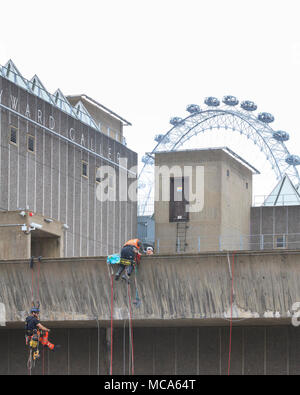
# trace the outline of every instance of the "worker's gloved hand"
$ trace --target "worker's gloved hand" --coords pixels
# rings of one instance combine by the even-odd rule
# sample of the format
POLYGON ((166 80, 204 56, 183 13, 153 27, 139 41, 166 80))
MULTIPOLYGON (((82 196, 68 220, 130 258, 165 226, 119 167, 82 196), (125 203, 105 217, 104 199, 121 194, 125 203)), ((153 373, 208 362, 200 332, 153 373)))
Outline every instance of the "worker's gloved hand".
POLYGON ((141 254, 139 253, 137 253, 136 258, 136 263, 139 264, 141 259, 141 254))

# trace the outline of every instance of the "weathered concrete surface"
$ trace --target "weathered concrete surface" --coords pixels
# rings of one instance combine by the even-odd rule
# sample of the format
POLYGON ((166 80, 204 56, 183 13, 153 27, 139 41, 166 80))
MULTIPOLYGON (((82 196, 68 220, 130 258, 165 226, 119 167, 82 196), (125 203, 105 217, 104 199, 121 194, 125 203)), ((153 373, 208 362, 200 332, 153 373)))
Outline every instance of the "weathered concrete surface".
MULTIPOLYGON (((230 317, 231 278, 228 261, 233 265, 233 253, 207 253, 205 254, 143 257, 137 275, 139 292, 142 303, 139 308, 133 307, 133 317, 136 325, 146 326, 219 324, 230 317)), ((39 276, 37 262, 34 268, 34 296, 37 300, 37 285, 39 277, 39 291, 42 313, 41 317, 44 322, 52 321, 69 327, 73 322, 85 324, 98 319, 101 326, 109 325, 111 314, 110 304, 111 290, 108 270, 104 257, 100 258, 48 259, 41 263, 39 276)), ((245 319, 246 324, 289 321, 292 314, 292 305, 300 300, 300 251, 240 252, 235 254, 234 265, 231 269, 234 274, 234 288, 235 294, 233 310, 234 318, 245 319)), ((32 281, 32 272, 29 267, 29 263, 24 261, 0 261, 0 303, 4 304, 7 326, 18 326, 24 318, 31 305, 32 281)), ((128 297, 126 285, 122 281, 114 283, 114 316, 116 326, 128 318, 128 297)), ((135 285, 133 280, 131 287, 131 298, 135 299, 135 285)))

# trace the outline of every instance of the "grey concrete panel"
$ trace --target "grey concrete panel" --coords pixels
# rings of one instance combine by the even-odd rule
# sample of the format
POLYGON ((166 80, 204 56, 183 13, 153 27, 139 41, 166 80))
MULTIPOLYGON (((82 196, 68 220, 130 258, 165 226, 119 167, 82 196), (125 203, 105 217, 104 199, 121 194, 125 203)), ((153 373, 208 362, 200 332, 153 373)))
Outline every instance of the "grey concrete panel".
POLYGON ((35 207, 36 212, 42 214, 43 210, 44 200, 44 181, 45 183, 44 174, 44 148, 43 150, 44 144, 44 133, 41 131, 36 130, 35 132, 36 140, 35 138, 36 148, 36 154, 35 152, 36 158, 36 209, 35 207))
POLYGON ((52 152, 52 140, 51 136, 47 133, 45 131, 44 136, 44 211, 44 215, 51 218, 52 198, 52 170, 51 170, 53 165, 52 152))
POLYGON ((76 330, 69 330, 69 337, 68 341, 69 353, 69 357, 70 375, 89 375, 89 353, 90 349, 89 347, 90 335, 89 330, 83 329, 78 329, 76 330))
POLYGON ((275 226, 274 233, 277 234, 285 234, 288 232, 287 221, 287 207, 275 207, 274 210, 274 216, 275 226))
POLYGON ((266 332, 265 328, 253 327, 254 328, 248 327, 244 329, 244 375, 261 375, 265 374, 265 332, 266 332))
POLYGON ((300 334, 299 327, 295 327, 291 326, 288 329, 288 343, 289 365, 289 369, 288 373, 291 375, 299 375, 300 373, 300 352, 299 354, 300 346, 300 334))
POLYGON ((287 353, 288 347, 288 328, 269 327, 267 330, 266 360, 266 375, 286 375, 288 372, 288 357, 287 353))
POLYGON ((199 328, 199 346, 198 350, 199 368, 199 374, 204 375, 215 375, 219 374, 220 370, 220 357, 221 359, 220 350, 220 335, 219 328, 215 327, 216 328, 199 328))
POLYGON ((155 328, 153 335, 155 344, 154 345, 154 374, 165 375, 174 375, 176 366, 175 363, 175 338, 176 328, 155 328))
POLYGON ((134 328, 133 336, 134 342, 134 351, 135 359, 134 357, 135 374, 145 374, 146 371, 148 375, 154 375, 154 347, 155 347, 153 335, 154 331, 153 328, 134 328))
MULTIPOLYGON (((230 367, 229 371, 230 375, 239 375, 243 374, 243 339, 243 328, 233 327, 232 330, 231 342, 230 363, 230 367)), ((230 333, 229 327, 221 329, 221 350, 222 355, 221 362, 221 371, 223 375, 228 374, 229 360, 230 333)))
POLYGON ((1 349, 0 358, 0 375, 8 375, 9 373, 9 332, 3 329, 0 333, 0 351, 1 349))
POLYGON ((59 173, 60 171, 59 180, 59 192, 60 190, 58 203, 59 205, 59 216, 58 214, 59 220, 63 223, 67 223, 67 205, 68 203, 67 198, 68 200, 67 191, 67 178, 68 180, 67 171, 67 143, 60 141, 60 147, 59 145, 60 155, 60 166, 59 173))
MULTIPOLYGON (((129 344, 130 329, 127 322, 122 328, 113 328, 113 354, 112 373, 115 375, 128 375, 130 370, 130 375, 132 371, 131 365, 132 366, 131 354, 129 354, 129 350, 131 351, 129 344)), ((109 360, 108 373, 110 372, 110 342, 108 345, 107 352, 109 355, 108 362, 109 360)), ((108 330, 110 336, 110 327, 108 330)))
POLYGON ((49 341, 53 343, 53 344, 57 344, 61 346, 61 347, 58 351, 50 352, 47 351, 47 360, 49 360, 49 364, 48 366, 47 373, 53 375, 66 375, 70 374, 70 369, 69 338, 69 334, 70 330, 66 329, 59 329, 50 327, 52 329, 49 335, 49 341))
POLYGON ((27 365, 28 355, 28 351, 25 344, 24 331, 19 330, 15 331, 10 331, 9 334, 9 368, 10 374, 21 375, 28 374, 27 365))
POLYGON ((177 328, 176 333, 176 374, 181 375, 194 375, 198 374, 198 351, 197 347, 198 341, 198 332, 197 328, 177 328))
POLYGON ((61 167, 60 160, 60 142, 56 137, 52 137, 51 145, 52 153, 52 164, 51 175, 52 177, 51 182, 52 186, 51 191, 52 194, 51 199, 51 218, 59 218, 59 208, 60 202, 59 202, 61 195, 61 191, 59 190, 60 178, 61 167))

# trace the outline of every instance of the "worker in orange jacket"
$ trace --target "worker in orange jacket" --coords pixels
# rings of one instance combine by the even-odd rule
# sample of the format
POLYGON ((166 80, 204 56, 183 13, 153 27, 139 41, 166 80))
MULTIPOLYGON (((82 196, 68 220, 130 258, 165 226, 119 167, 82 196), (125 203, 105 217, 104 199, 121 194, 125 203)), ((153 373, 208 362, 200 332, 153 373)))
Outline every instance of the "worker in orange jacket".
POLYGON ((142 245, 141 241, 138 239, 134 239, 127 241, 124 245, 121 251, 121 263, 120 263, 118 271, 115 276, 115 280, 118 280, 120 276, 123 272, 126 267, 126 271, 121 278, 129 282, 129 278, 132 273, 134 266, 140 262, 140 259, 141 255, 139 251, 142 245))

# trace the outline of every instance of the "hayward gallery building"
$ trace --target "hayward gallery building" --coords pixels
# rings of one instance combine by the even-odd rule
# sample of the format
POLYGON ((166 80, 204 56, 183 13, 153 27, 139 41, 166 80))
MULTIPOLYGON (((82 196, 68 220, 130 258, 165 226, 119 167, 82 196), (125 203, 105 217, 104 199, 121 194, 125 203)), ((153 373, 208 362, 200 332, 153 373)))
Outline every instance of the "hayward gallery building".
POLYGON ((86 95, 71 96, 65 97, 59 89, 53 94, 49 93, 36 75, 30 81, 24 78, 13 63, 9 61, 5 66, 0 66, 0 229, 2 245, 0 241, 0 258, 5 259, 24 258, 34 256, 63 257, 82 256, 102 256, 119 251, 121 245, 128 239, 136 236, 137 220, 137 202, 127 198, 127 189, 135 190, 137 167, 137 154, 128 148, 123 133, 123 127, 131 125, 128 121, 86 95), (102 199, 101 194, 97 194, 97 188, 102 188, 108 198, 102 199), (123 193, 119 192, 120 178, 123 183, 123 193), (103 168, 110 168, 106 174, 100 172, 103 168), (14 248, 17 239, 19 248, 14 248))

